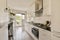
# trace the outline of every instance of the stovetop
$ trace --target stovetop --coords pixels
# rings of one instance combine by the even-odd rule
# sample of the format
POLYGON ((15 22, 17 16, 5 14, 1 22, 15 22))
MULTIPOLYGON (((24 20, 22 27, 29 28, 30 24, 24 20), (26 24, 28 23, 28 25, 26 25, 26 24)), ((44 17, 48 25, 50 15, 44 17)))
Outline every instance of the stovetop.
POLYGON ((46 30, 51 31, 51 27, 45 25, 40 23, 33 23, 34 26, 41 28, 46 30))

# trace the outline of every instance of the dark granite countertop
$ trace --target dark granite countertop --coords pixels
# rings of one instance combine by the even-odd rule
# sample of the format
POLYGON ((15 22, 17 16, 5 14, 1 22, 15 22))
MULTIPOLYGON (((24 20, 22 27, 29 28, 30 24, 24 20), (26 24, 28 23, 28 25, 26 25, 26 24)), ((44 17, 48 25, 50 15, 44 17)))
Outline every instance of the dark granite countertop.
POLYGON ((29 22, 27 22, 35 26, 43 29, 49 31, 51 31, 51 27, 49 27, 41 23, 37 23, 29 22))

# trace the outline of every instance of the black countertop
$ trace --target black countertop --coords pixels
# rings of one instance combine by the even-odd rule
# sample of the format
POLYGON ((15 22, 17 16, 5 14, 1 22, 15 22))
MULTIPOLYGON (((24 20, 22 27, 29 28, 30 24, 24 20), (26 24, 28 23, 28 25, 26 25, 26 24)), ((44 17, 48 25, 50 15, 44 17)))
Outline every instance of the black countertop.
POLYGON ((35 26, 43 29, 49 31, 51 31, 51 27, 45 25, 41 23, 34 23, 28 22, 31 24, 35 26))

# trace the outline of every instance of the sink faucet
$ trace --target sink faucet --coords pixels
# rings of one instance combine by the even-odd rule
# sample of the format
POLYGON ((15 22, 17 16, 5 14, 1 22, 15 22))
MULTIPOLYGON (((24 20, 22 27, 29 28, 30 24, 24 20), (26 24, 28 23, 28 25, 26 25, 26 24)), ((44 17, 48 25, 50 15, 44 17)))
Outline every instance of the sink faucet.
POLYGON ((46 24, 44 25, 49 26, 51 25, 51 22, 50 21, 46 21, 46 24))

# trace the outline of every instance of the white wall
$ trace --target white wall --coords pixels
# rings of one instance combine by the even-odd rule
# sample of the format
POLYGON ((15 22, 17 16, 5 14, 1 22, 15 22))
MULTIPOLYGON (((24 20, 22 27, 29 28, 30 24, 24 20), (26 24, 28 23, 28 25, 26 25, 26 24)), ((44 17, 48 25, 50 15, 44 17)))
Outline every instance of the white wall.
POLYGON ((26 18, 27 16, 27 21, 29 22, 34 21, 35 13, 35 4, 32 4, 27 11, 26 16, 27 14, 26 18))
POLYGON ((4 12, 4 10, 6 7, 6 0, 0 0, 0 27, 1 27, 3 28, 0 28, 0 40, 8 40, 8 33, 7 24, 8 18, 8 14, 4 12), (2 25, 3 26, 1 26, 1 25, 2 25), (6 26, 5 27, 5 25, 6 25, 6 26))
POLYGON ((52 28, 52 32, 53 36, 52 34, 52 40, 60 40, 59 36, 60 38, 60 0, 52 0, 51 2, 51 6, 52 16, 51 21, 52 19, 52 26, 51 24, 52 28))
POLYGON ((45 24, 47 20, 51 21, 51 16, 41 16, 39 17, 35 17, 34 22, 37 23, 41 23, 45 24))

